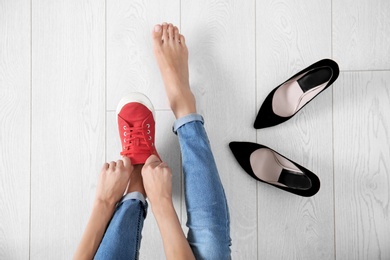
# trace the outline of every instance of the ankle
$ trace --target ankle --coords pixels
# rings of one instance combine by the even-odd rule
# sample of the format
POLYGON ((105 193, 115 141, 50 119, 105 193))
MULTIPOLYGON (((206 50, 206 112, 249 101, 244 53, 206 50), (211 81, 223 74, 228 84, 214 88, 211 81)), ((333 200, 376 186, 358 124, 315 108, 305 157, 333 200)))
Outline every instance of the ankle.
POLYGON ((180 93, 180 95, 175 96, 170 99, 170 105, 172 110, 174 114, 177 119, 187 115, 192 114, 197 112, 196 107, 196 101, 194 96, 192 92, 188 91, 187 93, 180 93))
POLYGON ((141 172, 143 165, 144 164, 134 165, 134 169, 131 175, 131 178, 129 186, 126 193, 137 192, 139 192, 144 195, 145 199, 146 197, 146 193, 143 185, 143 181, 142 177, 141 172))

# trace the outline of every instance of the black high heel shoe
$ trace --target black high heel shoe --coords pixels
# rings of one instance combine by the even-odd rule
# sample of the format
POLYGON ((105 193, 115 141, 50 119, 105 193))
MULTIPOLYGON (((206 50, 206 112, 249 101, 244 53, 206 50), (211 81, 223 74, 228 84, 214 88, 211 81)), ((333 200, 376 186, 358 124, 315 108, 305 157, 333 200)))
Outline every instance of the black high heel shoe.
POLYGON ((335 61, 328 59, 324 59, 315 63, 303 70, 299 72, 270 92, 261 107, 254 123, 254 128, 259 129, 274 126, 284 122, 293 117, 294 115, 319 94, 329 87, 337 78, 339 74, 339 67, 335 61))
POLYGON ((229 145, 235 157, 243 169, 252 177, 257 180, 271 185, 275 187, 298 195, 307 197, 312 196, 317 193, 320 187, 320 179, 312 172, 287 158, 268 147, 256 143, 246 142, 231 142, 229 145))

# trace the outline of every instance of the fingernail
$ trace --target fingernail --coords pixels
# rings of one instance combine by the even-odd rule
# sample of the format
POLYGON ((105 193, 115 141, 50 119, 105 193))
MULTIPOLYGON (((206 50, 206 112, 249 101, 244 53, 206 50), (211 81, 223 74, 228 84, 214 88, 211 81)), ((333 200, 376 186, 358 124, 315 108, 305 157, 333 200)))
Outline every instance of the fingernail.
POLYGON ((159 25, 155 25, 154 30, 156 32, 160 32, 161 30, 161 26, 159 25))

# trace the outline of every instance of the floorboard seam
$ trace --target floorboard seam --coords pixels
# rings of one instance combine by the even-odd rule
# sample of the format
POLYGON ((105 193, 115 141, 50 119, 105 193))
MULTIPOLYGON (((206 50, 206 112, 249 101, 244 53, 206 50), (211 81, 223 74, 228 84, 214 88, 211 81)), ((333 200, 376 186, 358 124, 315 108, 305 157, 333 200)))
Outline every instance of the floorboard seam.
POLYGON ((33 87, 32 68, 33 70, 32 63, 32 57, 33 59, 32 50, 32 36, 33 38, 32 29, 32 0, 30 0, 30 157, 29 155, 30 162, 29 160, 30 168, 30 176, 29 207, 29 239, 28 256, 30 260, 31 258, 31 235, 32 203, 32 151, 32 140, 33 136, 32 125, 33 127, 32 121, 33 111, 32 107, 33 93, 33 87))

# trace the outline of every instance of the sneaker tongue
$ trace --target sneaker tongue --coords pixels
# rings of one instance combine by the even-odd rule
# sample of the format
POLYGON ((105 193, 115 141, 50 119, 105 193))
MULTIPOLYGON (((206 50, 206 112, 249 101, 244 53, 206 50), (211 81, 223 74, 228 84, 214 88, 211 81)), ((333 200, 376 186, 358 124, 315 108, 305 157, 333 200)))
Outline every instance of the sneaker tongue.
POLYGON ((133 124, 129 124, 127 120, 119 115, 118 116, 118 121, 122 126, 125 125, 128 127, 137 127, 142 126, 143 121, 142 118, 141 118, 137 120, 132 120, 133 124))

